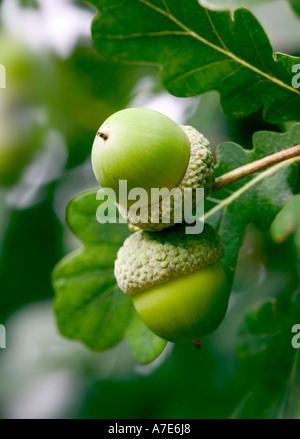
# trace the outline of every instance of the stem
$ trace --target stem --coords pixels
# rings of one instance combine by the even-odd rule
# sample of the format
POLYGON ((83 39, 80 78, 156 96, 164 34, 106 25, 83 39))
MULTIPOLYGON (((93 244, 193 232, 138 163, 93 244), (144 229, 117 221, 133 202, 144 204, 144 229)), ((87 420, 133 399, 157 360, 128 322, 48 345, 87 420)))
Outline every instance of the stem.
POLYGON ((274 166, 270 167, 262 172, 257 174, 254 178, 237 190, 236 190, 228 197, 221 201, 214 207, 207 212, 204 216, 199 218, 201 222, 204 222, 213 215, 220 210, 231 204, 232 202, 236 200, 243 194, 248 190, 266 177, 275 173, 280 169, 290 164, 295 162, 295 158, 293 159, 286 160, 280 163, 275 164, 274 166))
POLYGON ((266 168, 278 163, 295 157, 300 156, 300 145, 297 145, 288 149, 278 152, 237 168, 217 178, 216 178, 214 187, 212 189, 212 193, 228 185, 241 179, 258 171, 266 168))

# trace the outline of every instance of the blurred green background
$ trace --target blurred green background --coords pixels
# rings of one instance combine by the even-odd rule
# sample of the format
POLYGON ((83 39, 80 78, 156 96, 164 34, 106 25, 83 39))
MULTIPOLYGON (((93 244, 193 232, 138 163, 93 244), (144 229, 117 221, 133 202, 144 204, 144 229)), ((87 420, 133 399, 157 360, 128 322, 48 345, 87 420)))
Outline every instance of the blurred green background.
MULTIPOLYGON (((279 130, 283 127, 269 126, 261 121, 261 113, 238 121, 229 121, 221 113, 216 92, 190 99, 174 98, 162 89, 157 68, 146 66, 123 66, 110 63, 94 51, 90 38, 90 25, 96 11, 83 2, 67 0, 1 0, 0 5, 0 63, 6 67, 6 88, 0 90, 0 323, 5 325, 7 333, 7 349, 0 349, 0 418, 204 418, 235 417, 241 403, 249 395, 249 383, 262 381, 266 368, 272 376, 265 385, 271 399, 280 369, 271 372, 276 358, 270 357, 266 363, 242 364, 237 359, 237 329, 246 310, 259 299, 276 297, 284 290, 295 291, 299 282, 293 237, 281 244, 274 243, 270 236, 250 226, 240 256, 228 314, 220 328, 197 350, 192 346, 168 346, 164 353, 150 366, 137 365, 125 341, 110 351, 100 354, 92 353, 79 343, 64 339, 57 331, 53 311, 53 292, 51 286, 51 271, 60 258, 80 245, 66 227, 64 216, 67 203, 78 192, 97 185, 92 172, 89 158, 94 136, 99 126, 110 114, 127 106, 141 106, 159 110, 181 123, 192 124, 209 138, 213 147, 226 140, 233 140, 250 149, 254 131, 265 129, 279 130)), ((255 7, 254 11, 267 31, 275 50, 300 56, 300 22, 283 0, 255 7)), ((254 407, 252 417, 265 417, 264 408, 254 407)))

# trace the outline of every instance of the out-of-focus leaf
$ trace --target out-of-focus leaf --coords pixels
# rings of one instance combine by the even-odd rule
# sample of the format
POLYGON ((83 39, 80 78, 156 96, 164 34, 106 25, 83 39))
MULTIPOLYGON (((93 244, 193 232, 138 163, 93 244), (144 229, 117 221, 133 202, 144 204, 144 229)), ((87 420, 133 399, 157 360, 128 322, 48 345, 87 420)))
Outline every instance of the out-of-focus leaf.
POLYGON ((132 318, 128 326, 126 334, 135 359, 141 364, 146 364, 150 363, 156 359, 161 353, 164 349, 167 343, 166 340, 162 339, 151 332, 144 324, 137 313, 134 310, 132 318))
POLYGON ((100 12, 93 22, 92 35, 96 47, 102 54, 120 62, 133 62, 154 63, 162 66, 162 79, 165 87, 174 95, 184 97, 192 96, 212 90, 216 90, 220 92, 222 108, 227 116, 238 118, 253 113, 263 107, 265 119, 271 122, 296 121, 300 119, 300 91, 291 85, 293 76, 292 69, 294 65, 300 63, 300 59, 279 53, 274 54, 268 38, 256 18, 246 9, 235 10, 233 21, 229 11, 211 11, 200 6, 196 0, 185 1, 181 0, 130 0, 125 2, 121 0, 93 0, 92 4, 98 7, 100 12))
POLYGON ((37 149, 40 147, 45 130, 45 124, 42 116, 37 117, 37 113, 33 112, 34 100, 30 89, 31 81, 35 81, 36 75, 40 74, 43 69, 42 64, 38 62, 38 58, 22 43, 1 31, 0 34, 0 63, 5 67, 6 77, 6 89, 1 91, 0 124, 0 186, 10 186, 17 181, 24 168, 29 162, 37 149))
POLYGON ((72 231, 84 242, 85 246, 77 251, 65 257, 57 266, 53 274, 53 284, 56 292, 55 309, 59 329, 63 336, 81 341, 94 351, 101 351, 113 347, 127 335, 135 357, 141 364, 146 364, 154 360, 164 349, 166 342, 150 332, 140 320, 133 307, 131 299, 119 290, 114 275, 114 263, 119 248, 130 232, 126 224, 99 223, 96 217, 97 209, 101 203, 97 198, 98 189, 92 189, 76 196, 69 204, 67 211, 67 222, 72 231))
POLYGON ((300 4, 299 0, 289 0, 289 2, 294 12, 299 16, 300 16, 300 4))
POLYGON ((19 180, 25 167, 31 163, 35 153, 42 145, 49 132, 54 130, 60 133, 67 146, 68 153, 67 168, 76 166, 84 161, 90 153, 95 134, 103 121, 116 110, 124 108, 128 104, 130 92, 142 70, 133 66, 129 68, 120 66, 117 70, 114 64, 103 58, 85 42, 81 41, 70 56, 64 60, 46 51, 38 56, 30 51, 28 47, 3 31, 0 34, 0 64, 5 65, 7 88, 1 91, 0 124, 0 186, 11 186, 19 180))
POLYGON ((300 409, 300 349, 298 348, 295 352, 289 376, 287 377, 286 387, 284 391, 283 397, 280 398, 280 402, 277 417, 285 419, 299 419, 300 409))
MULTIPOLYGON (((213 198, 208 197, 206 205, 206 220, 217 228, 225 247, 224 255, 222 261, 230 279, 232 280, 240 247, 241 247, 246 229, 249 224, 256 224, 260 229, 267 230, 280 210, 293 196, 293 192, 296 186, 299 166, 299 157, 278 164, 243 179, 213 194, 213 198)), ((246 150, 238 145, 228 142, 220 145, 217 150, 218 164, 216 171, 216 177, 245 164, 249 163, 278 151, 300 144, 300 124, 295 124, 286 134, 280 134, 264 131, 256 133, 253 138, 254 149, 246 150)))
POLYGON ((285 241, 291 234, 295 233, 295 241, 297 246, 300 247, 300 195, 296 195, 286 204, 276 217, 272 225, 270 230, 273 238, 276 242, 280 243, 285 241))
POLYGON ((56 292, 55 311, 60 332, 67 337, 81 340, 91 349, 100 351, 113 346, 123 338, 130 315, 131 305, 129 298, 121 293, 116 284, 113 271, 114 262, 118 249, 122 242, 129 233, 126 225, 98 224, 96 217, 96 212, 100 202, 96 200, 97 189, 81 193, 71 201, 67 209, 67 221, 74 233, 86 243, 86 247, 79 250, 63 259, 54 270, 53 281, 56 292), (114 238, 110 243, 110 236, 114 238))
POLYGON ((10 209, 6 213, 7 217, 1 212, 1 222, 10 221, 6 226, 6 232, 1 243, 0 260, 1 297, 0 322, 4 322, 12 312, 30 302, 52 297, 53 293, 50 280, 50 274, 53 267, 63 255, 62 244, 62 227, 53 211, 51 193, 49 189, 49 198, 31 208, 24 210, 16 210, 10 209))
POLYGON ((39 9, 39 4, 37 0, 19 0, 19 3, 22 8, 26 8, 39 9))

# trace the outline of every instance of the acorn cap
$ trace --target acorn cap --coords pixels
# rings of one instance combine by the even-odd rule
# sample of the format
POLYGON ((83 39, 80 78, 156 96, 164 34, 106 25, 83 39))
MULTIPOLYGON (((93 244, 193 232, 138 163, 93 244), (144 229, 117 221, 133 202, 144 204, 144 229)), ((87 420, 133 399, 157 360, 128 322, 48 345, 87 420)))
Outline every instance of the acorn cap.
MULTIPOLYGON (((181 191, 182 197, 182 201, 180 205, 180 210, 183 203, 184 189, 190 189, 192 192, 192 208, 196 209, 196 188, 204 188, 205 196, 209 193, 214 184, 215 178, 215 159, 210 147, 209 141, 199 132, 191 126, 180 126, 188 137, 191 145, 190 156, 189 162, 185 174, 178 187, 181 191)), ((139 209, 138 216, 134 215, 130 212, 125 210, 121 205, 116 205, 123 217, 129 220, 129 222, 135 226, 144 230, 155 231, 160 231, 175 224, 174 216, 174 212, 176 208, 176 198, 172 197, 168 200, 166 196, 164 202, 160 201, 157 211, 150 205, 144 209, 139 209), (163 222, 163 212, 165 216, 169 214, 170 222, 168 223, 163 222)))
POLYGON ((191 143, 190 160, 185 174, 179 186, 183 188, 204 188, 206 193, 210 192, 210 189, 213 187, 215 179, 215 161, 214 156, 211 150, 209 141, 199 132, 193 126, 186 126, 180 125, 188 137, 191 143))
POLYGON ((115 262, 115 275, 119 287, 125 294, 135 294, 168 281, 169 280, 193 272, 217 261, 221 256, 223 252, 223 245, 219 236, 211 226, 206 225, 202 233, 193 235, 185 233, 185 227, 182 225, 177 225, 158 233, 150 232, 139 230, 126 239, 123 246, 119 249, 117 259, 115 262))

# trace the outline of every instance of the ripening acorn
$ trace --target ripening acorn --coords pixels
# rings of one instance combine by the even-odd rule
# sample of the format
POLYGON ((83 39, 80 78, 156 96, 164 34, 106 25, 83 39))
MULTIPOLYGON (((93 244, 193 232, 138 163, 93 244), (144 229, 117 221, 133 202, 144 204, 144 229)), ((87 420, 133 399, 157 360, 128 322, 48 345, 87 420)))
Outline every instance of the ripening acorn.
POLYGON ((230 290, 223 267, 218 260, 223 252, 223 245, 218 235, 211 226, 205 225, 204 231, 200 234, 194 235, 187 235, 183 226, 177 226, 158 232, 137 231, 125 240, 123 247, 119 250, 115 266, 115 276, 120 289, 125 293, 131 295, 135 307, 142 320, 150 330, 159 336, 172 342, 197 342, 215 330, 221 323, 227 311, 230 290))
MULTIPOLYGON (((128 193, 135 188, 143 188, 148 194, 148 204, 142 207, 147 214, 151 204, 151 189, 156 188, 160 189, 166 188, 170 191, 176 188, 182 189, 187 188, 193 191, 198 188, 203 188, 207 194, 214 184, 214 157, 206 138, 191 126, 181 126, 168 117, 156 111, 140 108, 129 108, 118 112, 109 117, 100 127, 94 142, 92 152, 92 164, 94 173, 100 185, 104 188, 109 188, 114 190, 120 212, 132 223, 138 227, 147 230, 160 230, 174 224, 174 199, 170 198, 170 221, 166 223, 162 221, 163 209, 162 203, 159 203, 158 220, 152 221, 150 211, 145 221, 142 214, 137 218, 128 210, 133 201, 126 199, 126 206, 122 205, 119 192, 119 180, 127 180, 128 193)), ((193 206, 195 201, 193 197, 193 206)))

